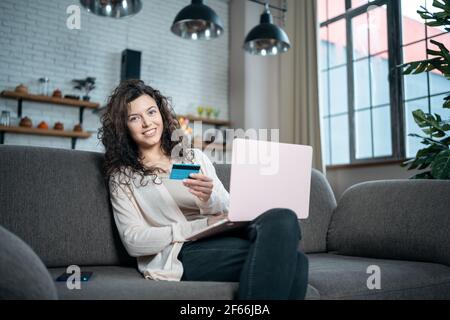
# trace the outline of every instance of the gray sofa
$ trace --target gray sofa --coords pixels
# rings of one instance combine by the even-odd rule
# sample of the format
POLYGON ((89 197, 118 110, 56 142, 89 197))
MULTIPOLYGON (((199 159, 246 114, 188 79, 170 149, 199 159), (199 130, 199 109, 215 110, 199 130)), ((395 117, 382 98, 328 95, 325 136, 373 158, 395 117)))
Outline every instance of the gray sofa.
MULTIPOLYGON (((115 228, 107 189, 101 175, 102 153, 35 147, 1 145, 0 153, 0 226, 0 298, 39 299, 234 299, 238 283, 192 282, 160 282, 145 280, 136 269, 136 261, 126 253, 115 228), (69 290, 64 283, 53 281, 70 265, 79 265, 82 271, 94 271, 90 282, 83 282, 80 290, 69 290)), ((347 190, 337 205, 329 184, 321 173, 313 171, 312 178, 310 217, 301 223, 303 237, 298 246, 308 255, 310 266, 307 299, 450 299, 450 181, 382 181, 359 184, 347 190), (368 283, 375 283, 368 272, 370 266, 378 267, 380 288, 369 289, 368 283)), ((216 165, 218 175, 227 189, 229 185, 229 165, 216 165)))

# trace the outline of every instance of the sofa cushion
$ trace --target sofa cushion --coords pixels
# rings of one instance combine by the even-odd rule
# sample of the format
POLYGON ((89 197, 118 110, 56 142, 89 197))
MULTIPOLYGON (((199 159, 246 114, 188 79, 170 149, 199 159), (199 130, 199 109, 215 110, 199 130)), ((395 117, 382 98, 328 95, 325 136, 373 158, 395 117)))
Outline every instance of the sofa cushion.
POLYGON ((394 260, 386 260, 345 256, 330 254, 312 254, 308 256, 310 265, 309 282, 319 292, 321 299, 446 299, 450 299, 450 268, 444 265, 431 263, 394 260), (369 290, 367 286, 367 280, 372 273, 367 273, 368 266, 378 266, 380 271, 380 290, 375 289, 369 290))
POLYGON ((15 235, 1 226, 0 227, 0 300, 12 299, 17 300, 27 299, 52 300, 57 299, 57 292, 54 284, 45 266, 39 258, 28 245, 15 235))
MULTIPOLYGON (((56 282, 56 285, 60 299, 68 300, 87 299, 120 299, 153 300, 163 299, 170 300, 230 300, 234 298, 237 293, 238 283, 212 282, 192 282, 184 281, 178 282, 158 281, 148 280, 142 277, 138 270, 130 267, 109 266, 97 267, 82 267, 81 271, 92 271, 93 275, 89 281, 81 283, 81 290, 75 289, 69 290, 64 282, 56 282)), ((52 268, 49 270, 54 280, 64 272, 64 268, 52 268)), ((307 299, 317 299, 318 295, 317 290, 309 286, 307 293, 307 299)))
POLYGON ((424 261, 444 264, 450 266, 450 212, 449 208, 450 198, 450 181, 438 181, 394 180, 363 183, 352 187, 344 193, 333 215, 329 229, 328 244, 328 250, 336 254, 377 258, 424 261))
POLYGON ((108 191, 103 179, 101 168, 104 155, 100 153, 27 146, 0 145, 0 202, 2 209, 0 223, 24 240, 38 255, 48 267, 56 266, 81 265, 107 265, 135 263, 128 255, 124 249, 116 229, 111 211, 108 191))
MULTIPOLYGON (((311 180, 310 210, 308 219, 304 219, 300 221, 300 225, 302 233, 302 239, 300 242, 300 248, 303 252, 310 253, 322 253, 327 251, 326 240, 328 227, 329 225, 332 213, 336 206, 336 201, 330 185, 322 173, 315 169, 312 171, 311 180)), ((231 164, 214 164, 217 174, 227 191, 229 191, 231 164)))

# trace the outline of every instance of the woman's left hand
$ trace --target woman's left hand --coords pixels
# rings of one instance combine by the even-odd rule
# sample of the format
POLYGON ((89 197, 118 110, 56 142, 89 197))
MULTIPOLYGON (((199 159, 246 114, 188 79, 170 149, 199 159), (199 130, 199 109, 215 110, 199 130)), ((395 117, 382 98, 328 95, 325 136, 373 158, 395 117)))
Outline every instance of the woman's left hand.
POLYGON ((202 174, 190 174, 191 179, 187 179, 183 180, 184 186, 188 187, 190 192, 199 198, 201 201, 206 202, 210 199, 213 189, 213 180, 210 178, 202 174))

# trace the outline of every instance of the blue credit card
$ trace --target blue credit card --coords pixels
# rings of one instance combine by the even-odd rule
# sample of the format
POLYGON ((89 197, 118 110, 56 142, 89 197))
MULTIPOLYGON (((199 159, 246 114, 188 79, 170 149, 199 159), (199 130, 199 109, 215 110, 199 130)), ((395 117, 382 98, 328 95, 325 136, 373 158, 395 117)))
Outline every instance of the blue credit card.
POLYGON ((200 171, 200 165, 196 164, 173 164, 172 169, 170 176, 170 179, 179 180, 188 179, 190 174, 193 173, 199 173, 200 171))

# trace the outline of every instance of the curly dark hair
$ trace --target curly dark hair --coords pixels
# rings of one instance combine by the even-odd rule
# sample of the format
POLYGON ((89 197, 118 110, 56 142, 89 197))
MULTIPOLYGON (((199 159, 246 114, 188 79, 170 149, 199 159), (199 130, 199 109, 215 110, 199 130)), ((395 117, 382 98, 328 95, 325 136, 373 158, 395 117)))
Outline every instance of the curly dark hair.
MULTIPOLYGON (((181 127, 179 123, 168 98, 164 96, 157 90, 147 85, 143 81, 131 79, 121 82, 108 99, 106 110, 101 117, 102 126, 99 130, 98 137, 102 142, 105 148, 105 160, 103 164, 103 173, 107 184, 112 176, 118 173, 120 184, 129 185, 135 173, 141 177, 140 183, 143 185, 144 176, 152 175, 164 171, 160 168, 154 167, 147 168, 143 166, 137 144, 131 137, 127 124, 129 103, 143 95, 147 95, 153 98, 157 104, 163 120, 163 131, 161 139, 161 149, 164 154, 170 157, 175 146, 184 140, 181 136, 179 141, 172 141, 172 133, 181 127), (125 177, 124 181, 121 177, 125 177)), ((118 184, 113 178, 111 181, 113 188, 118 184)))

